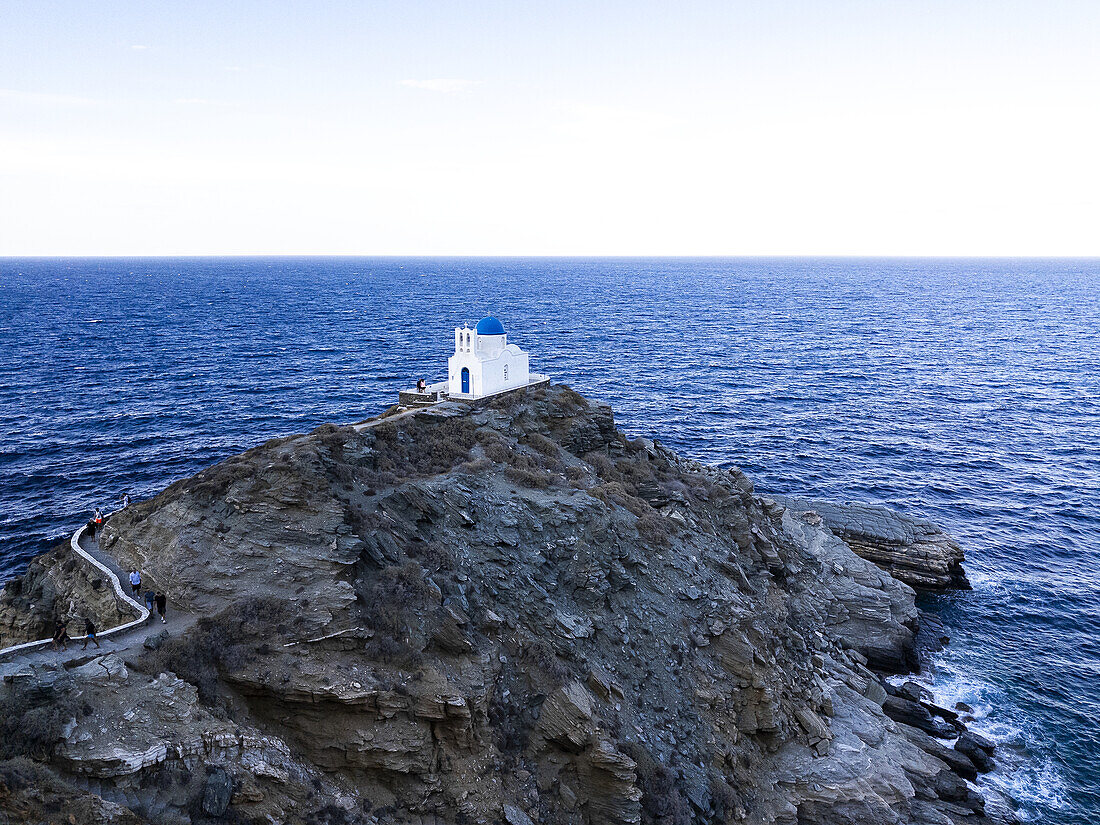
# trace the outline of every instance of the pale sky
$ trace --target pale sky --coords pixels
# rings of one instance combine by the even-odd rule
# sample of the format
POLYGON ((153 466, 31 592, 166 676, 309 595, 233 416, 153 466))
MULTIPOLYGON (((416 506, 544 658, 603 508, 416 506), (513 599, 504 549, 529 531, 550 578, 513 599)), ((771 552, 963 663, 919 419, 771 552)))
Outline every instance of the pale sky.
POLYGON ((0 255, 153 254, 1100 255, 1100 1, 915 2, 520 2, 277 2, 67 2, 0 0, 0 255))

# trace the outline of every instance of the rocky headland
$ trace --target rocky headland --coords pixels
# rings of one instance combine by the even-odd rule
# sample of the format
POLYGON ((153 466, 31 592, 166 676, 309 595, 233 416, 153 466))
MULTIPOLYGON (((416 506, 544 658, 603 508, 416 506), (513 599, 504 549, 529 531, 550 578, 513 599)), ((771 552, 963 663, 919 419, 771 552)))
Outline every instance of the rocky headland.
MULTIPOLYGON (((168 592, 173 606, 202 617, 183 632, 168 628, 123 650, 50 662, 0 662, 0 822, 158 823, 363 823, 470 824, 903 823, 949 825, 1003 821, 970 782, 991 765, 991 746, 909 684, 896 689, 882 677, 915 669, 921 619, 911 586, 960 587, 962 562, 940 564, 950 540, 924 527, 852 530, 821 503, 788 503, 758 496, 746 476, 683 459, 654 441, 627 438, 616 429, 611 410, 556 384, 472 404, 452 403, 275 440, 217 465, 111 517, 100 536, 101 549, 168 592)), ((46 574, 32 570, 0 606, 5 627, 18 626, 16 600, 46 574)), ((42 571, 65 563, 43 557, 42 571)))

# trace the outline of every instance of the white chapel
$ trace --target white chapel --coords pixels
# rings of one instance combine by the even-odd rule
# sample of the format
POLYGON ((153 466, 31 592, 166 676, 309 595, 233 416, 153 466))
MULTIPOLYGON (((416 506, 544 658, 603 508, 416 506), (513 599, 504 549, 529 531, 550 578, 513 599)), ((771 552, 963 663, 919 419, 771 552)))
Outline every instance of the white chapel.
POLYGON ((448 394, 454 398, 477 398, 528 385, 531 381, 528 353, 513 344, 508 344, 504 327, 496 317, 488 316, 479 321, 472 330, 466 325, 455 329, 455 352, 449 359, 448 394))

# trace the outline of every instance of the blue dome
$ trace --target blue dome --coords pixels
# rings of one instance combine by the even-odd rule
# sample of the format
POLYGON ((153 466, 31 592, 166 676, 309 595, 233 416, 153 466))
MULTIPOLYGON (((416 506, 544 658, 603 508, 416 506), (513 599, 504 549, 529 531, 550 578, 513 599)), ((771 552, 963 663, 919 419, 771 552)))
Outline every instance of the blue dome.
POLYGON ((499 320, 492 316, 487 316, 478 322, 475 328, 475 332, 480 335, 501 335, 506 334, 503 326, 499 320))

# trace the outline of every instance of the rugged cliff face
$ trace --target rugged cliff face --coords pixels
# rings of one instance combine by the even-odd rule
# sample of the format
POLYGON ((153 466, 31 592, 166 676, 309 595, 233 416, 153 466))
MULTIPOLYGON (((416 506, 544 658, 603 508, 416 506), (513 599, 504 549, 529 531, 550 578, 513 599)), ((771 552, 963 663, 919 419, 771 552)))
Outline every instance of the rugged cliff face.
MULTIPOLYGON (((124 567, 137 566, 178 604, 205 616, 189 632, 72 668, 30 668, 3 687, 11 718, 48 709, 41 733, 18 751, 48 763, 51 781, 101 805, 90 821, 206 822, 627 823, 975 823, 987 821, 982 799, 959 775, 974 776, 973 763, 943 741, 955 728, 911 698, 888 696, 878 674, 912 667, 918 619, 911 589, 856 554, 817 519, 756 496, 746 476, 686 461, 653 442, 627 439, 615 429, 611 410, 556 385, 502 397, 481 405, 448 404, 354 428, 324 427, 310 434, 273 441, 186 480, 110 519, 101 543, 124 567)), ((42 812, 13 779, 0 771, 0 809, 42 812)))
POLYGON ((23 576, 7 583, 0 593, 0 648, 52 637, 56 618, 63 616, 74 620, 69 632, 74 636, 84 631, 80 618, 87 617, 100 629, 124 623, 133 617, 121 609, 110 585, 98 571, 93 571, 71 552, 67 541, 48 553, 32 560, 23 576))

